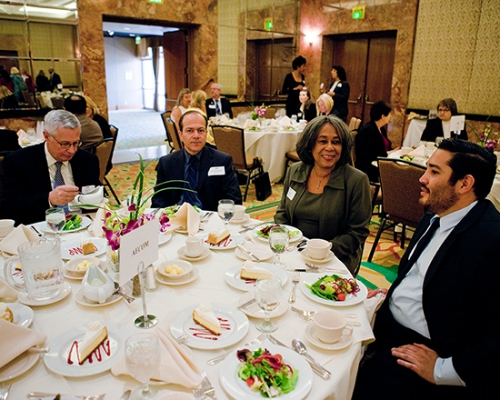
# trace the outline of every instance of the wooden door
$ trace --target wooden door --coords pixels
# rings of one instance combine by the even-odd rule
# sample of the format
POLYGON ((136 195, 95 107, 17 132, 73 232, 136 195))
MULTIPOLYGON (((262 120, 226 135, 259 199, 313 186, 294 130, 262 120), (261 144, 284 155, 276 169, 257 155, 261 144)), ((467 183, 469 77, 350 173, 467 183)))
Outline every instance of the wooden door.
POLYGON ((347 121, 353 116, 361 117, 363 124, 370 120, 369 114, 371 106, 375 101, 383 100, 390 104, 393 69, 396 39, 396 32, 388 32, 346 35, 333 38, 333 65, 342 65, 346 71, 347 79, 350 86, 349 113, 347 121))
POLYGON ((165 82, 166 110, 172 110, 176 103, 178 95, 181 89, 188 87, 188 33, 185 29, 173 32, 166 32, 163 36, 163 40, 165 71, 165 82))

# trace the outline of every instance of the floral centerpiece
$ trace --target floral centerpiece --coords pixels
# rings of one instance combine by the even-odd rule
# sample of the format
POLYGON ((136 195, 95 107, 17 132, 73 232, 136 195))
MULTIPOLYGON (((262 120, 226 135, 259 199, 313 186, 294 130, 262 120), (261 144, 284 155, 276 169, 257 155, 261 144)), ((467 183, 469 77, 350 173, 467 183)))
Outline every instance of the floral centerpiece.
POLYGON ((259 118, 263 118, 266 114, 267 110, 268 106, 267 108, 263 103, 261 106, 253 107, 253 105, 252 104, 253 109, 252 114, 252 119, 255 120, 259 118))
POLYGON ((485 122, 485 123, 481 132, 477 132, 474 127, 467 123, 467 125, 471 128, 475 135, 477 140, 477 144, 482 147, 492 152, 495 151, 498 146, 499 142, 498 137, 498 132, 493 132, 490 122, 489 124, 488 121, 489 117, 485 122))

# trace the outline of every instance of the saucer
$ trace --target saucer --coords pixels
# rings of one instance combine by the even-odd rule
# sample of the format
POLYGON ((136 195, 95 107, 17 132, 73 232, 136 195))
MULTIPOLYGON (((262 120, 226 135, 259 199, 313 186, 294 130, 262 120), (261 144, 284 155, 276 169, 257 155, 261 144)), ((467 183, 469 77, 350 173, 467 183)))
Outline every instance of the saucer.
POLYGON ((49 305, 60 301, 67 297, 71 292, 71 285, 65 281, 62 285, 60 290, 57 296, 51 299, 41 301, 37 300, 31 299, 26 292, 20 292, 18 296, 18 300, 22 303, 29 306, 40 306, 49 305))
POLYGON ((193 262, 204 260, 206 258, 210 255, 210 249, 204 246, 203 247, 202 254, 196 257, 192 257, 188 256, 184 253, 187 246, 183 246, 176 251, 180 258, 181 258, 188 261, 193 262))
MULTIPOLYGON (((260 259, 260 261, 265 261, 271 259, 274 255, 274 254, 269 247, 264 247, 256 245, 249 244, 244 246, 248 250, 260 259)), ((251 256, 243 252, 240 248, 236 248, 234 254, 240 259, 245 260, 256 261, 251 256)))
POLYGON ((334 258, 335 257, 333 252, 331 251, 328 252, 327 256, 323 259, 314 259, 309 256, 307 248, 305 248, 301 253, 305 260, 314 263, 318 263, 318 264, 322 263, 326 263, 332 261, 334 258))
MULTIPOLYGON (((97 303, 90 300, 86 298, 83 294, 83 290, 81 288, 76 294, 76 302, 81 305, 83 306, 92 307, 101 307, 110 305, 115 303, 121 300, 122 299, 122 295, 118 293, 116 293, 112 295, 103 303, 97 303)), ((125 294, 131 295, 131 293, 127 293, 125 294)))
POLYGON ((229 221, 230 224, 241 224, 249 220, 250 219, 250 215, 249 214, 245 214, 245 216, 241 219, 235 219, 234 217, 230 220, 229 221))
POLYGON ((317 336, 316 332, 316 328, 314 324, 309 324, 306 328, 305 332, 306 338, 310 343, 322 349, 327 350, 341 350, 347 347, 352 344, 353 340, 353 335, 346 335, 343 333, 338 342, 329 344, 322 342, 317 336))
POLYGON ((182 285, 190 283, 195 280, 198 276, 199 272, 197 268, 193 266, 193 268, 191 272, 185 276, 179 279, 169 279, 163 275, 159 274, 157 270, 154 271, 155 278, 159 283, 170 286, 175 286, 182 285))

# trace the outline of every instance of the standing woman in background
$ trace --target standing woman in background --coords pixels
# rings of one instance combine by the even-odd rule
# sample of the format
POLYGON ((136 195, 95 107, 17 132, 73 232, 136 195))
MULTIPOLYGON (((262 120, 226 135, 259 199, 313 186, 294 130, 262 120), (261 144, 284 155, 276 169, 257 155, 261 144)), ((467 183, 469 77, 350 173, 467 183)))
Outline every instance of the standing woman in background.
POLYGON ((305 85, 305 78, 304 74, 306 66, 306 60, 303 56, 298 56, 293 60, 292 65, 293 71, 285 76, 283 85, 282 90, 282 94, 288 94, 288 97, 286 101, 286 112, 287 116, 291 117, 292 115, 296 114, 301 104, 299 98, 299 94, 302 89, 305 85))
POLYGON ((323 85, 320 89, 322 93, 326 92, 329 96, 331 96, 334 102, 334 105, 331 113, 337 116, 345 122, 346 122, 348 114, 348 105, 347 105, 350 93, 350 88, 346 76, 346 72, 342 66, 332 66, 331 74, 333 81, 327 93, 325 88, 323 85))
POLYGON ((174 122, 178 130, 178 122, 180 118, 186 111, 189 107, 191 102, 191 91, 187 88, 183 88, 179 93, 178 97, 177 102, 173 109, 172 108, 171 118, 174 122))

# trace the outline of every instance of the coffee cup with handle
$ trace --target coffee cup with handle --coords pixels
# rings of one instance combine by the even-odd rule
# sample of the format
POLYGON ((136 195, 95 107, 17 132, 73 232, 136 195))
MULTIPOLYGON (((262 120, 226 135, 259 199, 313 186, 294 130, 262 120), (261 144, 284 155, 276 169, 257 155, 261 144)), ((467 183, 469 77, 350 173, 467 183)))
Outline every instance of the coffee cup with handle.
POLYGON ((13 231, 15 221, 11 219, 1 219, 0 222, 0 238, 6 237, 9 234, 13 231))
POLYGON ((238 221, 240 221, 244 219, 245 215, 246 207, 242 205, 235 205, 234 210, 234 215, 232 219, 238 221))
POLYGON ((311 259, 322 260, 326 258, 332 246, 331 242, 321 239, 310 239, 307 243, 307 253, 311 259))
POLYGON ((343 314, 334 310, 323 310, 315 313, 313 321, 318 339, 322 342, 328 344, 332 344, 338 342, 343 335, 351 336, 353 332, 352 326, 348 326, 346 318, 343 314))
POLYGON ((194 236, 186 238, 185 255, 189 257, 198 257, 202 254, 203 250, 203 247, 202 238, 194 236))

